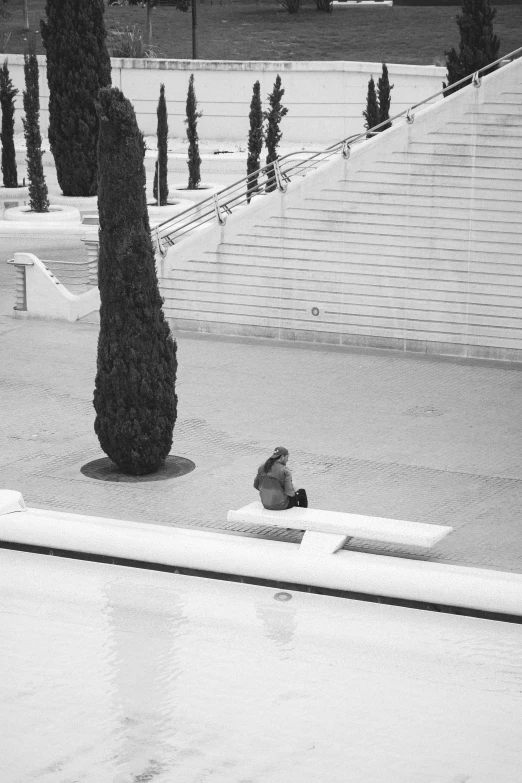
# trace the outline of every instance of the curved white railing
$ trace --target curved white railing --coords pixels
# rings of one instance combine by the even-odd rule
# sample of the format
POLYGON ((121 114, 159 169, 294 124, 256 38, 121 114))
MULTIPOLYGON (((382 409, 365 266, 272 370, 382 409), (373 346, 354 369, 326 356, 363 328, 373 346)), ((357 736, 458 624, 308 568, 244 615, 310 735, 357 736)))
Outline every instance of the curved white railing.
POLYGON ((263 167, 177 215, 152 228, 152 237, 161 255, 165 255, 167 249, 195 229, 217 220, 221 225, 225 224, 228 215, 238 208, 249 204, 252 200, 276 190, 284 192, 293 177, 304 176, 319 165, 340 153, 344 158, 348 158, 352 146, 369 138, 388 127, 395 121, 403 117, 410 124, 414 122, 414 110, 446 94, 451 94, 460 86, 471 84, 475 87, 480 87, 482 76, 491 71, 508 63, 522 55, 522 46, 485 67, 421 101, 405 110, 361 133, 346 138, 320 152, 301 151, 290 153, 263 167))

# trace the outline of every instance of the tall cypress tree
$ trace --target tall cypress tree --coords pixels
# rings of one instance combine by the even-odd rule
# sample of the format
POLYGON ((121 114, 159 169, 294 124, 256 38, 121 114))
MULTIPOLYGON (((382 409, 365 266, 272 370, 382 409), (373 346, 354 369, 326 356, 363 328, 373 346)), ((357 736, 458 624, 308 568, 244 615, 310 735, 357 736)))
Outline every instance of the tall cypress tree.
MULTIPOLYGON (((267 126, 265 140, 267 151, 266 164, 267 166, 274 162, 278 158, 277 148, 282 137, 282 133, 280 129, 280 123, 283 117, 288 113, 288 109, 281 104, 281 100, 285 90, 281 88, 281 79, 278 73, 275 81, 272 93, 268 97, 270 109, 265 112, 264 116, 267 121, 267 126)), ((275 179, 275 173, 272 166, 267 173, 268 178, 265 190, 268 192, 275 190, 277 186, 275 179)))
POLYGON ((29 183, 29 195, 31 210, 40 213, 49 211, 48 191, 44 176, 42 160, 43 153, 39 119, 40 108, 39 101, 39 69, 33 38, 29 42, 29 52, 24 54, 24 71, 26 88, 23 93, 23 103, 25 116, 22 120, 26 145, 27 172, 29 183))
POLYGON ((159 206, 167 205, 168 199, 168 117, 165 96, 165 84, 160 84, 160 95, 157 110, 157 145, 158 155, 155 167, 155 172, 153 186, 153 196, 159 206))
POLYGON ((103 15, 104 11, 104 0, 46 0, 47 22, 41 21, 42 40, 47 54, 47 77, 49 88, 49 127, 48 134, 51 150, 55 161, 58 182, 65 196, 90 196, 96 194, 97 180, 97 160, 96 153, 98 129, 95 102, 99 89, 111 84, 111 64, 105 40, 106 34, 103 15))
POLYGON ((257 191, 258 183, 258 175, 254 173, 260 169, 260 158, 264 139, 263 118, 262 106, 260 94, 260 82, 256 81, 253 87, 253 93, 250 108, 249 118, 250 126, 248 140, 247 175, 249 178, 247 188, 247 201, 250 202, 251 195, 257 191))
MULTIPOLYGON (((366 109, 363 113, 365 120, 365 127, 369 130, 379 123, 379 108, 377 100, 377 96, 375 87, 375 83, 372 76, 369 81, 367 94, 366 109)), ((367 139, 372 137, 376 134, 373 132, 368 132, 367 139)))
POLYGON ((186 132, 189 144, 188 149, 188 164, 189 172, 188 189, 197 189, 201 180, 200 172, 201 160, 199 152, 199 139, 197 129, 197 122, 203 113, 197 111, 197 103, 194 85, 194 74, 190 75, 186 106, 186 117, 185 122, 186 126, 186 132))
POLYGON ((14 142, 14 119, 15 107, 14 98, 19 92, 14 86, 8 70, 8 62, 6 58, 0 71, 0 101, 2 116, 0 137, 0 141, 2 146, 1 161, 1 168, 3 176, 3 185, 8 188, 13 188, 17 187, 17 175, 16 156, 14 142))
MULTIPOLYGON (((382 74, 378 81, 377 89, 379 112, 379 123, 389 120, 389 113, 391 102, 391 91, 393 87, 389 82, 389 78, 387 66, 383 62, 382 67, 382 74)), ((379 129, 379 131, 383 131, 391 127, 392 122, 388 122, 379 129)))
MULTIPOLYGON (((460 32, 459 52, 454 48, 445 52, 448 80, 444 87, 449 86, 493 62, 497 60, 501 42, 493 32, 493 21, 497 12, 491 6, 490 0, 463 0, 462 13, 455 18, 460 32)), ((446 95, 452 94, 461 87, 446 91, 446 95)))
POLYGON ((176 346, 162 310, 162 299, 159 292, 146 203, 144 158, 145 145, 131 104, 117 88, 103 88, 99 94, 98 111, 100 126, 98 150, 99 168, 98 197, 100 228, 99 258, 100 326, 94 400, 96 415, 94 427, 103 451, 125 472, 134 475, 148 474, 161 467, 171 448, 177 412, 175 385, 177 365, 176 346))

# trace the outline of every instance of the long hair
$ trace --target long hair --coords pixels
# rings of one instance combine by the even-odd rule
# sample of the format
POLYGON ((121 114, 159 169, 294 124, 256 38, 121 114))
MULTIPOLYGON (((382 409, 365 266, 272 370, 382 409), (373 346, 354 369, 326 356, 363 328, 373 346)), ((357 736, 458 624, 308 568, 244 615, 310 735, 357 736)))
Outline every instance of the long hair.
POLYGON ((265 473, 269 473, 274 463, 279 459, 281 455, 279 455, 275 457, 269 457, 264 464, 263 469, 265 473))

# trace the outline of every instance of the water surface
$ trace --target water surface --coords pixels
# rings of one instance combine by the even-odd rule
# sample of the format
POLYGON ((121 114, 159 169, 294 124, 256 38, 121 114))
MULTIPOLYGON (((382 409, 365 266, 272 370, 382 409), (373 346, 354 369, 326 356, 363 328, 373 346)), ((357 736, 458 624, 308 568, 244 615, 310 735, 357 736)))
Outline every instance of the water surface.
POLYGON ((522 769, 522 633, 521 626, 295 592, 283 602, 275 589, 0 550, 0 662, 3 674, 0 692, 2 707, 0 781, 8 783, 361 783, 515 783, 522 769))

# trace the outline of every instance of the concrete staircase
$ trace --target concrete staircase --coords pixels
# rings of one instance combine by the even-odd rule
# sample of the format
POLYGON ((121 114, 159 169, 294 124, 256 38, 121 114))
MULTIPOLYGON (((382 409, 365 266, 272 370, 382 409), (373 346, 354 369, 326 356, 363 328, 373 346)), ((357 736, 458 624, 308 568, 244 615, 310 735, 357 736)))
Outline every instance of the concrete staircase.
POLYGON ((522 58, 483 78, 480 87, 468 87, 416 113, 412 125, 400 120, 393 128, 355 148, 349 160, 337 159, 289 187, 287 193, 260 197, 228 220, 227 225, 201 230, 173 247, 159 267, 166 314, 176 329, 388 348, 440 354, 522 361, 522 58))

